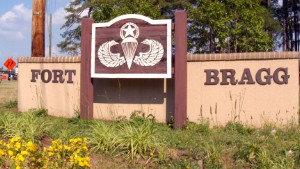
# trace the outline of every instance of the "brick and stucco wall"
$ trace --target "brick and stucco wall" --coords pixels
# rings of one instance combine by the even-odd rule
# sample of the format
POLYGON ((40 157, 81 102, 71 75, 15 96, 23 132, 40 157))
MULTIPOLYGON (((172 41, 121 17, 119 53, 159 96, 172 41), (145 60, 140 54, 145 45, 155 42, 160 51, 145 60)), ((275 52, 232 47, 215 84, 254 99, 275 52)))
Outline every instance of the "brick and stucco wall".
MULTIPOLYGON (((295 52, 259 52, 257 53, 213 54, 201 54, 187 55, 187 97, 188 95, 187 111, 189 120, 195 122, 200 122, 204 119, 209 120, 211 125, 224 125, 229 121, 236 121, 259 127, 269 123, 275 124, 280 126, 292 123, 298 124, 299 118, 298 114, 299 100, 299 53, 295 52), (217 78, 220 82, 214 83, 217 78), (268 84, 263 83, 269 80, 268 84), (217 75, 212 74, 217 71, 217 75), (211 80, 211 84, 206 82, 211 80), (232 82, 229 78, 233 78, 232 82)), ((85 73, 80 71, 80 57, 58 57, 34 58, 26 57, 18 59, 19 65, 19 88, 18 105, 20 111, 26 111, 32 108, 47 108, 50 115, 66 117, 72 117, 79 108, 80 103, 80 73, 85 73), (72 80, 67 79, 72 75, 72 80), (40 78, 43 73, 44 77, 40 78)), ((174 101, 172 100, 174 95, 174 79, 94 79, 94 110, 93 117, 98 118, 113 119, 119 116, 125 116, 129 117, 133 111, 142 111, 148 114, 153 114, 159 122, 166 122, 170 116, 174 108, 174 101)))

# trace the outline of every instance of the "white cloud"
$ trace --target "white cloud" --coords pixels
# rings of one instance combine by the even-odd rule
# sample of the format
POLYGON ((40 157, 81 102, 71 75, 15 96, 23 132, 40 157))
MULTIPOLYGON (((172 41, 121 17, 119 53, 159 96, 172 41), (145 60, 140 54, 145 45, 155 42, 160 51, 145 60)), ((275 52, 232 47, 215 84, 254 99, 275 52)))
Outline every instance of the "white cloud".
POLYGON ((57 25, 62 26, 65 22, 66 21, 65 18, 66 14, 67 16, 67 12, 63 9, 65 8, 60 8, 56 10, 53 14, 53 25, 57 25))
MULTIPOLYGON (((51 51, 51 55, 52 57, 63 56, 68 56, 68 54, 66 53, 61 53, 57 46, 55 44, 54 46, 52 45, 51 51)), ((48 58, 49 54, 49 46, 46 46, 45 53, 45 54, 48 58)))
POLYGON ((31 13, 32 15, 31 9, 26 8, 23 3, 16 5, 9 11, 8 11, 2 15, 0 15, 0 35, 4 38, 10 39, 13 40, 20 40, 25 39, 25 34, 30 34, 31 26, 31 13))
POLYGON ((19 32, 14 32, 15 34, 11 36, 16 37, 14 38, 20 40, 25 39, 25 37, 23 33, 18 31, 19 32))
POLYGON ((89 9, 88 8, 86 9, 81 13, 81 17, 89 16, 88 15, 89 9))
MULTIPOLYGON (((56 10, 53 14, 53 25, 55 25, 62 26, 66 21, 65 17, 69 14, 68 13, 64 8, 60 8, 56 10)), ((82 17, 86 16, 88 15, 89 9, 85 9, 80 15, 82 17)))
POLYGON ((13 31, 5 30, 1 30, 1 27, 0 29, 0 34, 1 36, 5 36, 7 39, 14 40, 20 40, 25 39, 24 33, 20 31, 13 31))
POLYGON ((10 25, 14 25, 18 23, 21 23, 19 22, 20 20, 22 24, 23 23, 29 21, 31 21, 31 9, 27 9, 24 5, 22 2, 22 4, 16 5, 9 11, 5 13, 1 16, 0 17, 1 25, 5 25, 6 24, 10 25))
MULTIPOLYGON (((11 8, 4 12, 0 13, 0 42, 2 51, 0 62, 1 63, 2 56, 29 56, 30 54, 31 35, 32 21, 31 22, 32 14, 32 8, 26 8, 27 2, 17 4, 11 8), (18 46, 17 49, 13 47, 14 45, 18 46)), ((53 12, 53 27, 52 56, 60 56, 62 55, 56 45, 61 39, 60 35, 61 31, 60 28, 65 21, 65 17, 67 14, 62 6, 66 6, 66 4, 61 3, 60 8, 59 8, 53 12)), ((47 49, 48 45, 49 23, 49 18, 47 16, 46 21, 45 44, 47 49)), ((60 0, 66 2, 70 3, 70 0, 60 0)), ((44 52, 48 55, 48 49, 44 52)))
POLYGON ((6 12, 5 14, 0 17, 0 21, 3 23, 11 22, 14 21, 14 20, 17 16, 14 12, 10 11, 6 12))
POLYGON ((18 17, 22 18, 26 20, 31 20, 32 16, 32 10, 25 7, 24 6, 23 2, 22 4, 17 5, 13 7, 13 11, 18 15, 18 17))

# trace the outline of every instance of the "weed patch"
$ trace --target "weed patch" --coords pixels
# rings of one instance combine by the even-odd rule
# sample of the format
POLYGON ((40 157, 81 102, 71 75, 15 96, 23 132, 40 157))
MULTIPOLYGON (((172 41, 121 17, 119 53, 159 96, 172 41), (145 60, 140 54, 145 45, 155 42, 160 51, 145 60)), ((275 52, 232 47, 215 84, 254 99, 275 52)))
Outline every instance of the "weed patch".
POLYGON ((37 117, 32 113, 28 112, 30 113, 19 114, 21 113, 16 114, 14 113, 1 113, 0 120, 0 129, 2 136, 10 138, 13 137, 19 137, 27 141, 37 142, 38 141, 47 133, 50 124, 42 119, 37 117))
POLYGON ((10 101, 5 101, 2 106, 3 107, 8 109, 17 108, 18 103, 17 100, 8 100, 10 101))

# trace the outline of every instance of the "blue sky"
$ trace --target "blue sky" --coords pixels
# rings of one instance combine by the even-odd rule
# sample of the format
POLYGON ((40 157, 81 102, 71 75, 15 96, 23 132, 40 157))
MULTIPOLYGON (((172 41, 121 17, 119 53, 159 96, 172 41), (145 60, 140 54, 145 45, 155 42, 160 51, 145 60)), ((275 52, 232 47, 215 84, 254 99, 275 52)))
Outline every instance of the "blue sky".
MULTIPOLYGON (((32 4, 33 0, 0 0, 0 67, 2 67, 7 58, 12 57, 15 61, 19 57, 30 57, 31 53, 31 28, 32 4)), ((46 56, 48 56, 49 50, 49 14, 52 13, 53 17, 53 29, 52 56, 62 56, 67 55, 64 53, 60 53, 58 47, 57 49, 56 44, 62 40, 60 34, 64 31, 59 28, 64 24, 65 20, 64 17, 67 13, 63 9, 73 0, 47 0, 46 11, 47 15, 46 20, 46 41, 45 39, 46 56)), ((282 4, 282 0, 279 0, 279 3, 282 4)))
MULTIPOLYGON (((12 57, 16 62, 16 58, 21 57, 29 57, 31 54, 31 26, 32 6, 33 0, 1 0, 0 3, 0 67, 2 67, 4 62, 7 58, 12 57)), ((52 56, 59 56, 66 55, 59 52, 59 50, 55 45, 62 40, 60 35, 63 31, 59 28, 64 24, 65 20, 64 17, 66 13, 63 8, 66 7, 71 0, 47 0, 46 11, 47 15, 46 20, 46 41, 45 39, 46 56, 48 56, 49 42, 48 43, 49 31, 49 14, 52 13, 53 17, 53 29, 52 56)))

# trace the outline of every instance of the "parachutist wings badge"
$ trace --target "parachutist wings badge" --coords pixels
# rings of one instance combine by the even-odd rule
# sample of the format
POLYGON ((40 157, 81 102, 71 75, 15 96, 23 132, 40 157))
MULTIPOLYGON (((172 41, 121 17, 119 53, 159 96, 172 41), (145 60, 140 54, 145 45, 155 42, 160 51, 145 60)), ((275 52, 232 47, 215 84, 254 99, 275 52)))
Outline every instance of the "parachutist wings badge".
POLYGON ((149 46, 149 51, 145 52, 140 52, 138 56, 134 56, 138 45, 137 39, 139 35, 139 29, 137 25, 133 23, 127 23, 122 26, 120 33, 120 37, 123 39, 121 43, 122 48, 125 56, 120 56, 120 53, 112 53, 110 50, 111 46, 119 44, 113 40, 106 42, 99 47, 98 52, 98 57, 101 63, 107 67, 117 67, 123 65, 126 61, 129 70, 133 62, 138 65, 143 66, 153 66, 159 62, 163 58, 164 50, 162 44, 155 40, 151 39, 146 39, 140 43, 142 43, 149 46))
POLYGON ((108 67, 116 67, 121 65, 125 63, 126 62, 124 57, 120 57, 120 55, 119 53, 115 54, 110 51, 111 46, 118 44, 116 41, 113 40, 111 41, 106 42, 99 47, 98 54, 99 59, 102 64, 108 67))
POLYGON ((171 20, 159 20, 159 22, 140 15, 124 15, 117 18, 108 23, 97 24, 93 25, 92 46, 92 66, 92 77, 119 78, 150 78, 154 77, 163 78, 171 78, 171 20), (108 38, 109 34, 112 34, 111 38, 108 38), (112 26, 111 31, 109 26, 112 26), (96 28, 100 27, 100 29, 96 28))

